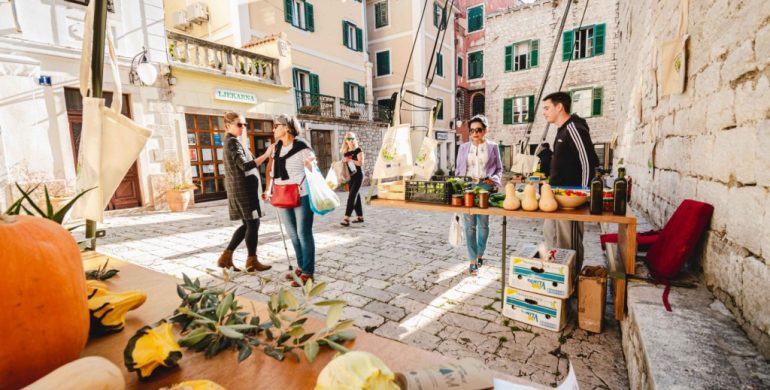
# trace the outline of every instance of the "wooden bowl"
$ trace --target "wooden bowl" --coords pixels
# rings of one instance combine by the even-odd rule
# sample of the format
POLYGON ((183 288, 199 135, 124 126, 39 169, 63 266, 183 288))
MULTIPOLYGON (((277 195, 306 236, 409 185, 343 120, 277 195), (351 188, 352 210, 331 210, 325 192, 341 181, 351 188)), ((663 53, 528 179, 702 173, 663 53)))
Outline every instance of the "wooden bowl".
POLYGON ((555 195, 555 198, 560 208, 565 209, 574 209, 579 207, 588 202, 589 198, 588 196, 573 196, 559 195, 555 195))

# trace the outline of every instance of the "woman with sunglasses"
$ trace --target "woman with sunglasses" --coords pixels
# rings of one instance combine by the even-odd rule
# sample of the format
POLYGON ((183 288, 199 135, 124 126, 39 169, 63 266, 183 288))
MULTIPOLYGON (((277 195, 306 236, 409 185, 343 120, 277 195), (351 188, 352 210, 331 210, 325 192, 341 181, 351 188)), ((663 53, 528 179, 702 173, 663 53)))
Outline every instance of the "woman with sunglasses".
POLYGON ((260 219, 264 215, 263 206, 259 198, 259 193, 261 185, 260 177, 257 167, 268 159, 273 150, 272 146, 268 147, 267 151, 259 157, 255 159, 248 149, 244 148, 239 139, 246 125, 244 117, 237 113, 229 112, 224 115, 224 120, 226 132, 224 153, 225 177, 225 188, 227 192, 230 220, 240 220, 244 223, 235 231, 227 248, 218 259, 218 266, 224 268, 231 268, 237 271, 241 271, 234 266, 232 258, 235 249, 245 238, 248 254, 245 267, 248 272, 263 271, 268 270, 272 266, 259 263, 256 252, 260 219))
MULTIPOLYGON (((297 259, 298 266, 294 273, 298 276, 304 286, 308 279, 313 279, 315 264, 315 244, 312 230, 313 220, 313 213, 310 207, 307 185, 304 185, 305 177, 305 168, 311 169, 315 156, 308 143, 299 137, 301 127, 296 118, 286 115, 280 115, 275 120, 273 132, 276 143, 272 156, 268 164, 267 189, 262 196, 265 201, 270 197, 273 182, 276 185, 288 185, 297 184, 300 198, 299 206, 292 208, 277 208, 281 221, 290 237, 297 259)), ((286 280, 294 280, 291 272, 286 275, 286 280)), ((293 281, 291 286, 300 287, 299 283, 293 281)))
POLYGON ((349 191, 345 216, 341 224, 344 226, 350 226, 350 218, 354 210, 358 218, 352 223, 362 223, 364 220, 361 201, 359 192, 363 181, 363 176, 364 153, 358 143, 354 133, 349 132, 345 134, 340 152, 343 156, 343 160, 346 164, 350 172, 349 191))
MULTIPOLYGON (((501 188, 501 177, 503 170, 498 145, 486 139, 488 123, 486 118, 482 115, 476 115, 469 120, 470 141, 461 145, 458 150, 456 161, 456 176, 462 176, 471 177, 476 184, 480 183, 501 188)), ((489 215, 475 215, 465 214, 464 220, 465 235, 470 264, 469 271, 471 275, 477 275, 478 269, 482 264, 489 234, 489 215)))

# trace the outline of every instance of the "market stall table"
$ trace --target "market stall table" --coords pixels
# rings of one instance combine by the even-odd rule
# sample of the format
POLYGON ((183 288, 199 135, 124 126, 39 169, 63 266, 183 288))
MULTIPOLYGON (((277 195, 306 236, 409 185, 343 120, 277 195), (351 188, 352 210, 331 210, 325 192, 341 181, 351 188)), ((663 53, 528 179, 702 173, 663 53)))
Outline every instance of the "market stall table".
POLYGON ((611 269, 618 267, 623 268, 612 272, 615 294, 614 302, 615 308, 615 317, 618 321, 623 319, 625 307, 626 274, 634 274, 636 257, 636 218, 629 210, 625 216, 620 216, 607 212, 600 214, 590 214, 588 207, 584 207, 571 210, 560 209, 554 212, 507 210, 500 208, 491 208, 483 209, 476 207, 470 208, 436 204, 409 202, 401 200, 371 199, 370 206, 399 208, 433 212, 440 212, 479 215, 502 216, 502 274, 501 305, 504 304, 504 294, 507 274, 506 261, 507 218, 545 219, 616 224, 618 225, 618 246, 620 258, 619 264, 610 264, 611 269))
MULTIPOLYGON (((314 362, 309 364, 302 355, 300 364, 290 358, 280 362, 258 350, 239 365, 236 350, 223 351, 212 359, 205 359, 203 354, 184 349, 184 357, 179 362, 179 367, 158 372, 148 381, 140 382, 136 374, 127 372, 124 363, 123 353, 128 340, 141 327, 152 324, 171 315, 181 302, 176 292, 176 285, 182 282, 174 277, 106 256, 91 252, 83 256, 85 270, 96 269, 109 258, 109 267, 121 270, 117 276, 106 281, 109 288, 116 291, 138 290, 147 294, 147 300, 141 307, 128 313, 125 329, 119 333, 90 339, 81 356, 102 356, 120 367, 126 380, 126 389, 156 389, 186 380, 209 379, 229 389, 313 389, 319 373, 334 355, 333 351, 323 348, 314 362)), ((351 350, 368 351, 374 353, 394 372, 423 368, 452 360, 440 354, 411 347, 398 342, 356 330, 357 340, 344 344, 351 350)), ((266 305, 238 296, 238 300, 246 311, 253 309, 258 313, 267 313, 266 305)), ((545 387, 499 373, 497 376, 513 382, 539 388, 545 387)), ((319 329, 325 326, 321 319, 310 318, 308 329, 319 329)))

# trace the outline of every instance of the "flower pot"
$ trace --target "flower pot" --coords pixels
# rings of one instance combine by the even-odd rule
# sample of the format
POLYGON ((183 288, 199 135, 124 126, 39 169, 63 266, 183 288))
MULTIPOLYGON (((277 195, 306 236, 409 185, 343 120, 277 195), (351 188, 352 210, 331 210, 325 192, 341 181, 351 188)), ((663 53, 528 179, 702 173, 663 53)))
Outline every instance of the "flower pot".
POLYGON ((187 211, 190 201, 192 197, 192 192, 189 190, 170 190, 166 192, 165 197, 171 211, 176 212, 187 211))

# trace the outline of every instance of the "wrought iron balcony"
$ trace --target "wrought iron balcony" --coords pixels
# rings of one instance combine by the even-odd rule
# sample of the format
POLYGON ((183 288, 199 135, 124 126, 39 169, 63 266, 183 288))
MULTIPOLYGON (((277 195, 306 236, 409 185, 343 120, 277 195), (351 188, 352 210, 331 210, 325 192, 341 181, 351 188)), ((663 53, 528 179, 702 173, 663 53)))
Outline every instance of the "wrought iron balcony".
POLYGON ((392 115, 391 110, 385 106, 373 105, 368 104, 327 95, 317 94, 299 90, 295 90, 295 94, 298 112, 299 115, 306 116, 312 116, 331 119, 341 119, 363 121, 389 122, 392 115))

